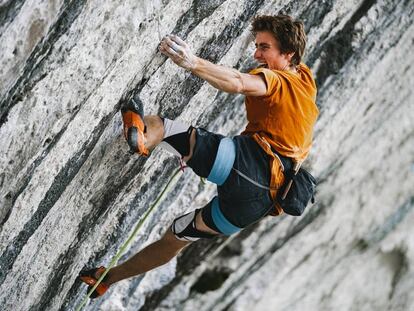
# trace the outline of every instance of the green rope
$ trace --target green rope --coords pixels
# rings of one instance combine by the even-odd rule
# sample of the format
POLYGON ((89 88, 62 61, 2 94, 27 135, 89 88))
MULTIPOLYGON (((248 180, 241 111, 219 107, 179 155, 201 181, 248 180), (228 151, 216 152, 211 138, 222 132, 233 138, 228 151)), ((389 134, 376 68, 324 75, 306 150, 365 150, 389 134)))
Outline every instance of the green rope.
POLYGON ((181 176, 179 173, 183 170, 178 169, 171 178, 161 193, 150 207, 144 214, 135 227, 133 231, 129 237, 120 248, 117 253, 113 258, 107 268, 97 281, 93 287, 87 294, 80 304, 77 306, 76 311, 80 311, 84 307, 92 293, 98 286, 102 281, 112 267, 115 266, 119 259, 126 249, 130 243, 135 237, 147 218, 151 213, 160 203, 164 198, 166 194, 172 186, 172 185, 176 183, 181 176))

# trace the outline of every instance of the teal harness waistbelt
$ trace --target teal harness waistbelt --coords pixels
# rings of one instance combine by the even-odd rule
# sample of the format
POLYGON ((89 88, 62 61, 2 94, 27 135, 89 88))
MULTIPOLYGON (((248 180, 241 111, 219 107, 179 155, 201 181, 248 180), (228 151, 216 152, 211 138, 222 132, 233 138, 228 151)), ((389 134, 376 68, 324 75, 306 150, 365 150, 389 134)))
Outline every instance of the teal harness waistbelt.
POLYGON ((221 139, 213 166, 207 179, 207 180, 216 184, 220 186, 225 182, 231 171, 235 160, 236 154, 236 150, 234 142, 231 138, 226 137, 226 138, 221 139))
POLYGON ((220 209, 219 204, 220 206, 218 197, 215 197, 212 202, 212 206, 211 210, 212 216, 213 221, 217 228, 225 235, 230 235, 235 233, 241 230, 243 228, 240 228, 234 225, 225 217, 220 209))

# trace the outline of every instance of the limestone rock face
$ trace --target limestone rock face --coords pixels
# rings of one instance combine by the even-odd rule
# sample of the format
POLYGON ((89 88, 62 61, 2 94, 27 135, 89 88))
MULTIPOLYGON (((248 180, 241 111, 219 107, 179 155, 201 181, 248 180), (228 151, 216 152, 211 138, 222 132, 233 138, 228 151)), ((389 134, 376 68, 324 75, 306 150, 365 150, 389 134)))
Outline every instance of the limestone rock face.
MULTIPOLYGON (((163 35, 174 33, 184 38, 200 57, 246 72, 253 64, 254 41, 248 29, 255 15, 285 13, 304 20, 308 36, 307 52, 304 60, 314 72, 318 85, 318 104, 321 113, 315 131, 314 146, 306 165, 319 180, 316 202, 302 217, 269 217, 233 236, 194 243, 175 260, 151 273, 115 284, 103 298, 88 304, 88 310, 414 310, 414 98, 414 49, 413 1, 385 0, 263 1, 237 0, 135 1, 4 0, 0 2, 0 302, 1 310, 74 310, 85 295, 86 287, 75 280, 80 269, 107 264, 126 240, 137 222, 157 197, 178 165, 178 161, 166 152, 156 149, 148 159, 130 154, 122 135, 120 107, 134 89, 140 93, 147 114, 159 114, 227 135, 240 134, 246 123, 243 96, 221 93, 164 58, 157 49, 163 35)), ((159 207, 150 216, 121 261, 161 236, 175 217, 205 204, 215 195, 215 185, 203 183, 188 169, 159 207)))

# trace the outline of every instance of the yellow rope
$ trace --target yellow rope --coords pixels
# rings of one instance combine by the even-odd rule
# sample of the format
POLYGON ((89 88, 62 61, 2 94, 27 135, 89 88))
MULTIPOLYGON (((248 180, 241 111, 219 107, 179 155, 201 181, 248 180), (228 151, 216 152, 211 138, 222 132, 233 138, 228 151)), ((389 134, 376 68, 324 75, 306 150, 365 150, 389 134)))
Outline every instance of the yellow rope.
POLYGON ((97 281, 93 287, 87 294, 80 304, 77 306, 76 311, 80 311, 86 304, 88 299, 94 291, 102 281, 112 267, 115 266, 119 259, 122 255, 130 243, 135 237, 141 227, 149 215, 160 203, 164 198, 166 194, 172 186, 174 184, 178 181, 182 174, 178 174, 183 171, 180 169, 178 169, 171 178, 161 193, 150 207, 144 214, 135 227, 133 231, 129 237, 120 248, 116 255, 113 258, 108 266, 104 272, 97 281))

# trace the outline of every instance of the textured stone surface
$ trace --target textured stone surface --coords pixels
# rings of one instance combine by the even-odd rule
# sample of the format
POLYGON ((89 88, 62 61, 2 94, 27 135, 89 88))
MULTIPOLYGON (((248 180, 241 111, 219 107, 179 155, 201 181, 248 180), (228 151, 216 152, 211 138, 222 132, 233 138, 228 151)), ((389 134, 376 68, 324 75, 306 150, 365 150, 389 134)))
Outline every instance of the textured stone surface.
MULTIPOLYGON (((158 149, 147 159, 131 156, 121 134, 120 106, 134 88, 139 89, 147 112, 175 118, 228 135, 240 133, 246 122, 242 96, 221 93, 166 60, 157 51, 158 42, 165 34, 176 33, 185 38, 197 54, 212 61, 247 71, 252 65, 253 41, 248 29, 251 18, 258 14, 289 13, 304 20, 308 34, 308 47, 305 60, 314 72, 319 86, 318 103, 321 113, 315 132, 315 144, 307 164, 319 181, 317 201, 301 218, 288 217, 268 218, 232 237, 194 243, 177 259, 162 268, 114 286, 105 298, 89 304, 87 310, 414 310, 414 265, 414 158, 413 49, 414 45, 413 2, 392 0, 258 1, 215 0, 207 1, 58 1, 5 0, 0 2, 0 279, 0 304, 3 310, 71 310, 82 300, 86 288, 75 280, 81 268, 108 263, 177 167, 177 160, 158 149)), ((125 256, 130 255, 160 237, 174 217, 205 204, 214 194, 214 185, 204 185, 192 172, 187 171, 159 209, 151 216, 125 256)))

